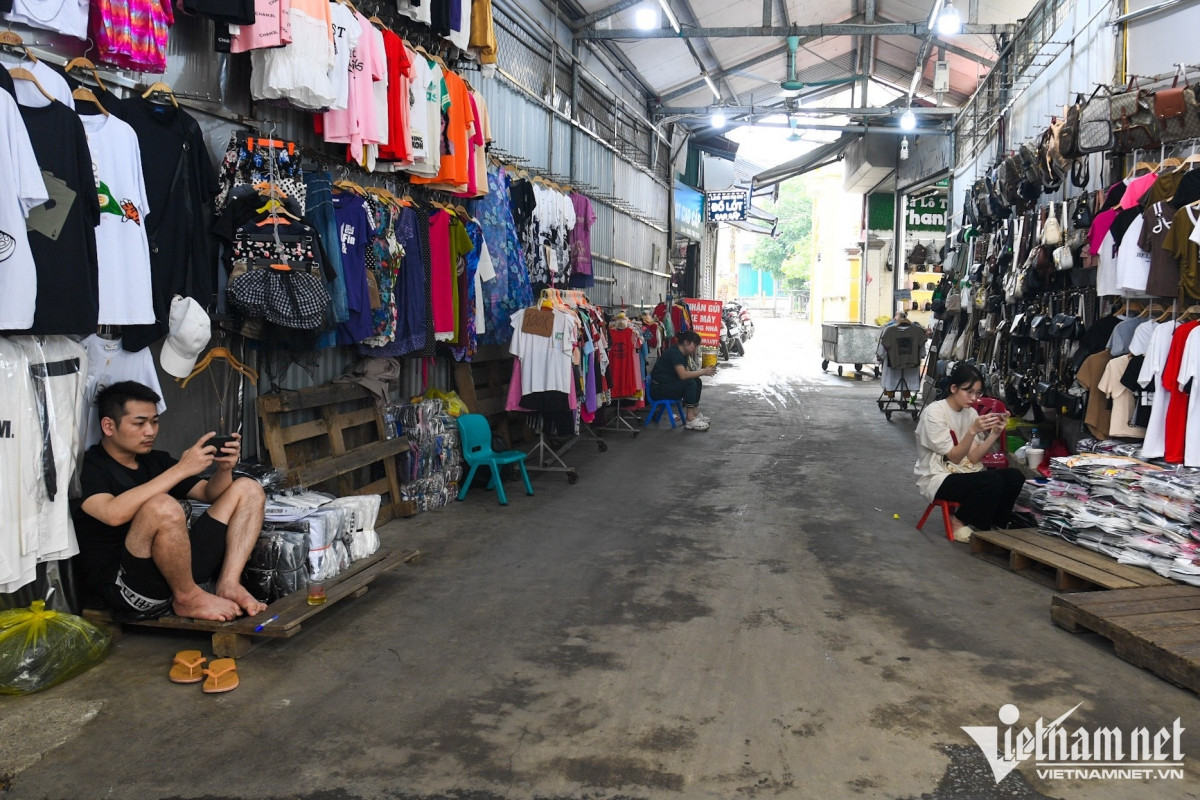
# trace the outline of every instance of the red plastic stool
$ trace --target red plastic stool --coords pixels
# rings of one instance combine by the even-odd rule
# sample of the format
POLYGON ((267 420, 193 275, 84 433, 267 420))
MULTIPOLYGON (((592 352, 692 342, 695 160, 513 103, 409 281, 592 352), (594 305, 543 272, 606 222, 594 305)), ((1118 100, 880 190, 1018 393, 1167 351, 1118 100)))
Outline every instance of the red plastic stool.
POLYGON ((933 500, 928 506, 916 527, 920 531, 936 506, 941 508, 946 535, 949 540, 954 541, 954 530, 951 524, 950 515, 957 510, 960 504, 956 502, 944 500, 933 500))

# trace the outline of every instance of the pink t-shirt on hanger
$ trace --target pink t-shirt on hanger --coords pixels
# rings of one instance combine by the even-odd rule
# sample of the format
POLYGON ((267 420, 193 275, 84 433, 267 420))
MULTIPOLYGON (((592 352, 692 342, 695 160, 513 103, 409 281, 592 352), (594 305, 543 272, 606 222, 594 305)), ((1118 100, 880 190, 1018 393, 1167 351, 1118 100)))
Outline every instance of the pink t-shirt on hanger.
POLYGON ((1141 199, 1157 179, 1158 175, 1154 172, 1135 178, 1128 184, 1125 192, 1120 201, 1120 207, 1123 209, 1130 209, 1136 207, 1139 203, 1141 199))
POLYGON ((355 16, 361 31, 356 43, 349 53, 347 100, 346 108, 328 111, 323 116, 323 134, 326 141, 350 144, 350 158, 361 162, 364 143, 378 143, 378 125, 373 87, 374 81, 386 80, 386 59, 382 46, 382 38, 372 34, 376 31, 360 12, 355 16))

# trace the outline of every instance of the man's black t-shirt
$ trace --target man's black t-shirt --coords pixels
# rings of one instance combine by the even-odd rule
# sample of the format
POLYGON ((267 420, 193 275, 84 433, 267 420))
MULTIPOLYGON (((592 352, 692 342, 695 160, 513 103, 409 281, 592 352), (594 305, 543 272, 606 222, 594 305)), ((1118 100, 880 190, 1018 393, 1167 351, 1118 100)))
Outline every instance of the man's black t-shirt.
POLYGON ((37 301, 34 322, 29 332, 36 334, 88 334, 96 332, 98 313, 98 269, 95 230, 100 221, 100 210, 91 157, 83 127, 77 115, 63 103, 55 101, 41 107, 19 106, 39 166, 43 173, 51 199, 31 212, 28 221, 28 238, 37 270, 37 301), (70 205, 64 216, 61 203, 70 205))
POLYGON ((138 139, 149 212, 144 223, 149 240, 154 304, 157 322, 151 325, 125 327, 122 339, 124 349, 136 352, 167 334, 171 300, 175 294, 195 298, 205 309, 214 306, 217 285, 215 249, 210 234, 212 201, 219 190, 217 179, 199 124, 185 111, 170 105, 159 105, 134 94, 109 111, 133 127, 138 139))
MULTIPOLYGON (((93 495, 110 494, 116 496, 146 483, 165 472, 177 463, 177 459, 164 451, 152 451, 148 454, 138 456, 138 469, 129 469, 113 459, 104 448, 101 442, 85 451, 80 475, 82 494, 72 505, 72 514, 80 549, 80 561, 85 580, 93 587, 112 578, 119 564, 130 525, 109 526, 90 516, 81 509, 82 503, 93 495)), ((172 497, 183 499, 202 478, 195 476, 180 481, 168 492, 172 497)))
POLYGON ((682 366, 687 367, 687 360, 677 346, 671 346, 660 355, 651 372, 651 382, 663 384, 679 380, 675 367, 682 366))

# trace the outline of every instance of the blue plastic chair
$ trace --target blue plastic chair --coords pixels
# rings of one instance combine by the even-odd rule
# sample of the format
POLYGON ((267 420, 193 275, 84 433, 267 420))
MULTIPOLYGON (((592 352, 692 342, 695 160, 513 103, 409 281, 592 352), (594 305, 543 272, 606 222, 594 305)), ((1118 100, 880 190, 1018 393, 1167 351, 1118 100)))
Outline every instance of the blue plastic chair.
POLYGON ((463 481, 457 500, 464 500, 477 470, 480 466, 487 465, 491 471, 491 478, 486 488, 495 489, 500 505, 508 505, 508 500, 501 481, 500 466, 509 464, 518 463, 527 495, 532 496, 533 490, 525 465, 526 453, 518 450, 511 450, 497 453, 491 448, 492 434, 487 418, 479 414, 467 414, 459 417, 457 423, 460 433, 464 458, 469 466, 469 470, 463 481))
POLYGON ((644 379, 645 398, 648 406, 647 414, 643 422, 643 427, 647 427, 652 422, 658 423, 664 411, 673 430, 676 426, 675 411, 679 416, 679 424, 686 424, 686 416, 682 399, 652 399, 650 389, 650 379, 648 375, 644 379))

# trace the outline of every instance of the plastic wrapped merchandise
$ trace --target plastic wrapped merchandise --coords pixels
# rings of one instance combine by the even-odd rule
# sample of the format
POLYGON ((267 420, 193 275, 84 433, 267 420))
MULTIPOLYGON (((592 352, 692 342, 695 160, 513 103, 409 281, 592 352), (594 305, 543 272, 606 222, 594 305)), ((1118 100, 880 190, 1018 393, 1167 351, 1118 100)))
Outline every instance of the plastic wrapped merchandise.
POLYGON ((268 604, 308 586, 308 532, 267 529, 258 539, 243 574, 243 585, 259 600, 268 604))
POLYGON ((0 612, 0 694, 22 695, 39 691, 78 675, 102 661, 108 654, 112 641, 109 633, 78 616, 45 609, 44 601, 33 601, 29 608, 0 612))
POLYGON ((374 554, 380 548, 380 541, 375 529, 381 505, 381 496, 376 494, 345 497, 332 500, 322 510, 335 508, 345 511, 347 519, 343 527, 345 534, 343 538, 348 548, 351 560, 356 561, 374 554))

